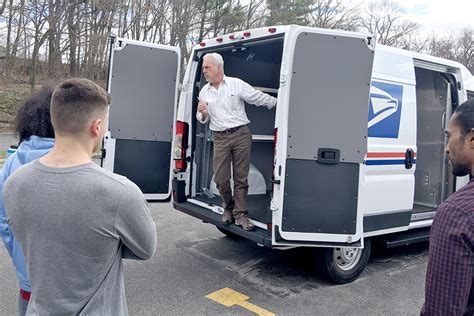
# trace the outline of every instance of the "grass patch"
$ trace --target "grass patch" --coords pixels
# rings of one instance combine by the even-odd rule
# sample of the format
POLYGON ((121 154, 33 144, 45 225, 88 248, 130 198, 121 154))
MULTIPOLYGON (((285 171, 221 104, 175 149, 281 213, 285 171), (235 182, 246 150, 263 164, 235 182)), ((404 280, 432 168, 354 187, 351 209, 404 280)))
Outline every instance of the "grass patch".
POLYGON ((6 155, 6 151, 2 150, 0 150, 0 159, 5 159, 6 155))
POLYGON ((16 114, 17 109, 20 104, 29 96, 31 91, 29 85, 19 84, 14 85, 8 85, 0 87, 0 132, 8 132, 12 131, 12 123, 16 114))

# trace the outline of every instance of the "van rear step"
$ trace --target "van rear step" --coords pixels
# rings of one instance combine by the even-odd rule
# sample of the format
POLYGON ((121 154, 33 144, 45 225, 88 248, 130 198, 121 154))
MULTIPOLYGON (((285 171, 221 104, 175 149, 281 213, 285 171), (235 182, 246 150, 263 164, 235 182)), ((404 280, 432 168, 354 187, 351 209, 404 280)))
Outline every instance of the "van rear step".
POLYGON ((173 204, 174 208, 182 212, 203 220, 203 221, 214 225, 224 230, 226 230, 234 234, 255 242, 261 245, 268 247, 272 247, 271 234, 266 230, 262 229, 258 227, 251 231, 247 231, 243 230, 240 226, 233 224, 227 226, 221 223, 221 215, 202 207, 189 202, 185 202, 179 203, 174 202, 173 204))
POLYGON ((379 241, 387 248, 390 248, 400 246, 404 246, 420 242, 429 241, 429 236, 430 228, 428 227, 426 228, 418 229, 400 233, 385 235, 378 237, 379 241))

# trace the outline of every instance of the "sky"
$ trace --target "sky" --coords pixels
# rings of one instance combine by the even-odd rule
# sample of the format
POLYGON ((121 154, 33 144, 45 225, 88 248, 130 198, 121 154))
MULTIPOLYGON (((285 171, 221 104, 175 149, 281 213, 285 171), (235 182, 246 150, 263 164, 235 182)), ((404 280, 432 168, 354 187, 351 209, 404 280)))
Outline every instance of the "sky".
POLYGON ((448 35, 453 32, 456 32, 463 28, 468 27, 474 28, 474 0, 393 0, 397 3, 404 9, 404 15, 407 20, 413 21, 419 23, 421 27, 420 31, 426 34, 435 33, 437 34, 448 35))

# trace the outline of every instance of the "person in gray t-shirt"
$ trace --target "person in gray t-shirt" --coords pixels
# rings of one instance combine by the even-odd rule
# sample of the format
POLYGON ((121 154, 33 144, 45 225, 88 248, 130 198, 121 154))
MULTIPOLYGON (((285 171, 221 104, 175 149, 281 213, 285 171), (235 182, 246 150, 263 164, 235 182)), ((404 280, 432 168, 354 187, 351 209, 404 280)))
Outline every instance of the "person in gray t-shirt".
POLYGON ((91 161, 92 152, 100 145, 103 136, 108 127, 108 94, 100 87, 87 79, 68 79, 55 89, 51 104, 51 116, 56 136, 56 141, 52 151, 45 156, 20 168, 6 181, 3 192, 8 219, 24 253, 32 290, 27 315, 60 314, 128 315, 122 268, 122 258, 144 260, 152 257, 156 247, 156 228, 143 195, 138 187, 126 178, 102 169, 91 161))

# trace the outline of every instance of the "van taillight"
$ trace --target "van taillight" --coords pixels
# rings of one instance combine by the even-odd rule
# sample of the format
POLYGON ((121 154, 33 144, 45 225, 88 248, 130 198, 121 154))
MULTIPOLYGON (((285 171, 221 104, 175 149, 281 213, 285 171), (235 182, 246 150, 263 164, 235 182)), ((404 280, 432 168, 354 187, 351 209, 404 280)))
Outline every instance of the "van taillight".
POLYGON ((274 131, 274 141, 273 145, 274 153, 274 157, 276 157, 276 146, 278 135, 278 128, 275 128, 274 131))
POLYGON ((174 145, 173 158, 175 162, 175 167, 178 171, 182 171, 186 170, 187 166, 186 159, 186 151, 188 143, 187 139, 188 137, 188 124, 181 121, 176 121, 176 130, 175 141, 174 145))

